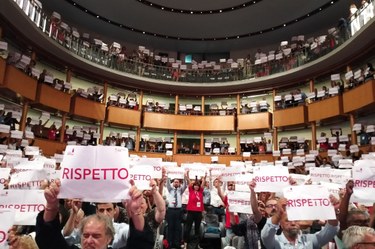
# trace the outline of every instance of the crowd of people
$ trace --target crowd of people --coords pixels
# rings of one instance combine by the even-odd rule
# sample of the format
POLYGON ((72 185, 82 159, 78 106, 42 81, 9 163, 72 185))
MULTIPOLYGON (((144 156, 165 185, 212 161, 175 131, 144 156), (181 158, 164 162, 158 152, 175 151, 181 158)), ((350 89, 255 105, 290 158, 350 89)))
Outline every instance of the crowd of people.
MULTIPOLYGON (((330 201, 336 212, 336 219, 326 220, 297 221, 288 219, 287 199, 272 192, 255 192, 257 184, 254 179, 248 183, 248 196, 252 214, 231 212, 227 194, 236 190, 236 181, 222 181, 221 176, 213 176, 210 169, 201 179, 189 177, 189 170, 185 171, 184 179, 168 178, 167 171, 164 167, 161 179, 150 180, 150 190, 139 190, 133 182, 129 192, 130 198, 121 203, 103 202, 90 203, 75 199, 58 199, 61 183, 58 179, 42 185, 46 202, 45 209, 37 216, 35 226, 14 226, 8 230, 8 244, 12 249, 37 248, 41 249, 60 248, 121 248, 200 248, 199 244, 203 245, 202 229, 211 229, 211 233, 222 233, 210 226, 219 222, 225 223, 225 234, 221 238, 222 248, 300 248, 321 248, 329 244, 342 248, 363 248, 357 246, 375 244, 375 213, 373 208, 349 201, 353 193, 354 182, 349 180, 341 190, 338 198, 331 195, 330 201), (164 235, 164 241, 159 241, 160 235, 164 235), (202 228, 202 221, 207 226, 202 228), (243 240, 239 245, 237 240, 243 240)), ((289 185, 294 186, 298 183, 290 176, 289 185)))

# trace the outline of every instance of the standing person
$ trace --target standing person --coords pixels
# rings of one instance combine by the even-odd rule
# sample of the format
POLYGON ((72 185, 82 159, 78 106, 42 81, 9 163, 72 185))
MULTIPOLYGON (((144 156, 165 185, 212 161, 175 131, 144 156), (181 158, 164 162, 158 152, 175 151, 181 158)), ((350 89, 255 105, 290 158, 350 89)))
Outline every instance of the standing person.
POLYGON ((197 178, 193 181, 190 181, 189 176, 189 171, 186 171, 185 178, 188 183, 189 197, 187 207, 187 216, 185 226, 184 235, 184 239, 185 243, 190 243, 190 234, 192 227, 194 221, 195 238, 199 237, 199 232, 200 226, 202 219, 202 212, 204 211, 203 196, 203 192, 205 184, 206 174, 200 182, 197 178))
MULTIPOLYGON (((224 194, 222 190, 220 185, 218 186, 217 187, 218 193, 223 202, 225 206, 225 227, 226 231, 225 244, 229 246, 230 244, 231 246, 231 242, 234 235, 231 228, 231 221, 230 214, 228 206, 228 198, 226 194, 224 194)), ((235 191, 235 182, 231 181, 228 181, 227 184, 227 190, 230 191, 235 191)), ((239 218, 238 215, 235 215, 233 224, 237 224, 239 222, 239 218)))
POLYGON ((258 207, 258 201, 254 189, 256 184, 253 180, 249 185, 250 191, 251 191, 250 196, 250 202, 253 214, 248 216, 248 218, 241 221, 240 223, 236 224, 234 213, 230 211, 230 216, 231 228, 234 234, 238 236, 245 236, 244 249, 259 249, 260 232, 258 224, 262 221, 263 217, 258 207))
POLYGON ((292 221, 288 220, 287 214, 285 210, 287 201, 286 199, 279 199, 277 207, 277 211, 275 215, 268 219, 266 224, 261 232, 261 238, 266 248, 278 249, 287 248, 297 248, 295 249, 310 248, 317 249, 322 247, 332 240, 337 233, 339 229, 339 227, 337 219, 333 220, 329 220, 322 230, 313 234, 302 234, 300 226, 298 221, 292 221), (277 235, 276 233, 280 226, 283 230, 281 235, 277 235))
POLYGON ((130 216, 129 229, 129 236, 127 242, 126 249, 153 249, 157 238, 157 230, 162 221, 164 220, 166 211, 165 202, 163 198, 157 189, 156 181, 151 179, 150 184, 151 190, 148 198, 144 193, 141 203, 140 207, 130 216), (140 218, 135 216, 141 216, 144 220, 144 226, 143 230, 138 230, 135 223, 140 218), (150 203, 150 198, 152 196, 152 201, 155 206, 153 209, 150 203))
MULTIPOLYGON (((167 240, 170 248, 180 248, 182 228, 181 229, 182 217, 182 195, 187 187, 187 183, 185 178, 182 183, 179 179, 174 179, 171 181, 168 177, 166 184, 168 193, 167 197, 168 203, 166 218, 168 226, 167 236, 167 240)), ((164 180, 160 183, 163 184, 164 180)))
MULTIPOLYGON (((52 184, 43 191, 47 202, 45 210, 38 214, 36 225, 36 241, 40 249, 75 249, 80 248, 74 245, 69 246, 62 235, 59 219, 59 201, 57 197, 60 191, 61 181, 57 179, 52 184)), ((87 248, 104 249, 108 247, 115 236, 115 230, 110 217, 104 214, 98 214, 98 213, 85 218, 79 223, 81 237, 80 242, 81 248, 87 248)), ((143 231, 144 225, 144 220, 142 216, 138 215, 134 215, 140 207, 142 194, 133 184, 129 191, 130 200, 126 204, 137 230, 143 231)))

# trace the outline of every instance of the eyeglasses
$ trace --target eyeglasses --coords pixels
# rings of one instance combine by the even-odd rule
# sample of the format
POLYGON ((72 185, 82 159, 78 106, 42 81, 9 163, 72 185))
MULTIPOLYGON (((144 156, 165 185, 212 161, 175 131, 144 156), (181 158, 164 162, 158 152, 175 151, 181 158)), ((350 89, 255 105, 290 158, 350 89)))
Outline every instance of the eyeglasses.
POLYGON ((228 187, 234 187, 234 184, 228 184, 228 187))
POLYGON ((360 243, 356 243, 356 245, 368 245, 372 247, 375 247, 375 242, 358 242, 360 243))
POLYGON ((277 204, 270 204, 266 205, 266 208, 276 208, 277 206, 277 204))

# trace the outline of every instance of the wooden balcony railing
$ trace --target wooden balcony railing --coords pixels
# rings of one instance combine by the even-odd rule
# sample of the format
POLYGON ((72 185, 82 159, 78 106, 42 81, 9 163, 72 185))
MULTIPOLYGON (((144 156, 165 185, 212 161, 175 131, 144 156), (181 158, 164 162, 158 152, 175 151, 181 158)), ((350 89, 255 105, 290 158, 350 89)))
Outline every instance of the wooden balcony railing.
POLYGON ((110 123, 123 125, 134 126, 138 127, 141 126, 141 111, 137 110, 127 109, 113 106, 109 106, 107 109, 107 122, 110 123))
POLYGON ((243 114, 239 114, 238 117, 238 129, 241 130, 250 130, 267 129, 271 129, 272 127, 272 114, 268 112, 259 112, 261 113, 243 114))
POLYGON ((230 115, 226 116, 205 116, 185 115, 163 114, 159 113, 145 112, 144 115, 144 120, 143 127, 147 128, 151 128, 171 130, 177 130, 200 131, 232 131, 235 129, 234 124, 234 116, 230 115))
POLYGON ((340 95, 336 96, 325 99, 320 101, 314 102, 308 105, 308 122, 323 120, 328 118, 332 118, 343 114, 343 105, 342 96, 340 95))
POLYGON ((37 88, 37 80, 27 75, 22 71, 11 65, 7 65, 5 70, 5 74, 4 78, 3 83, 1 86, 10 90, 30 100, 35 100, 36 96, 37 88))
POLYGON ((39 84, 38 87, 37 96, 36 101, 43 105, 68 113, 70 109, 71 100, 71 96, 69 93, 65 93, 45 84, 39 84))
POLYGON ((97 102, 78 96, 74 96, 72 97, 70 113, 74 115, 96 120, 104 120, 105 118, 105 105, 101 103, 97 102))
POLYGON ((277 127, 281 127, 298 125, 302 125, 306 123, 307 121, 307 109, 305 105, 295 107, 279 110, 274 111, 274 116, 273 114, 274 120, 274 126, 277 127))
POLYGON ((371 80, 364 83, 364 84, 357 87, 348 91, 343 94, 343 109, 344 113, 348 113, 359 109, 373 105, 374 105, 375 101, 375 80, 371 80))

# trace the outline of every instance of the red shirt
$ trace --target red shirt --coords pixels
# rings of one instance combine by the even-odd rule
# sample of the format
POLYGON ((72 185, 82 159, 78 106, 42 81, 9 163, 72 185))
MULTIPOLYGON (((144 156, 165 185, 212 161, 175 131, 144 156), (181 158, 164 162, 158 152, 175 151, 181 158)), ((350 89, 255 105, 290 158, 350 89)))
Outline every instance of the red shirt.
MULTIPOLYGON (((228 204, 228 199, 227 194, 224 199, 224 204, 226 208, 225 219, 225 228, 229 229, 231 228, 230 215, 228 204)), ((238 215, 235 215, 235 223, 237 224, 239 223, 239 219, 238 215)))
POLYGON ((197 211, 202 212, 204 211, 203 198, 203 188, 201 188, 197 191, 194 190, 193 186, 189 186, 189 197, 187 205, 187 210, 190 211, 197 211))

